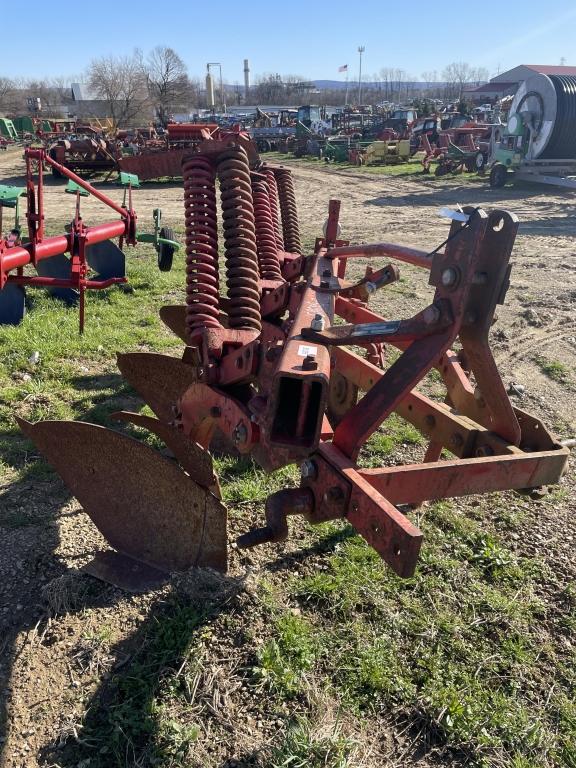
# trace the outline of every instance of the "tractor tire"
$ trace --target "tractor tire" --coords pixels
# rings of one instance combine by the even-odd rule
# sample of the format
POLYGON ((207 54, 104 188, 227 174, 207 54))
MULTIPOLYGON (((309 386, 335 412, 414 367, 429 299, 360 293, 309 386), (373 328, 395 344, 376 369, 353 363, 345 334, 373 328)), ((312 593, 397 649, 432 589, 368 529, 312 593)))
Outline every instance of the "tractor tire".
MULTIPOLYGON (((168 272, 172 269, 173 261, 173 257, 175 250, 174 246, 164 243, 160 243, 158 251, 158 266, 160 271, 164 272, 168 272)), ((160 237, 170 240, 176 240, 175 234, 172 228, 166 227, 162 227, 160 231, 160 237)))
POLYGON ((506 183, 508 174, 507 169, 502 163, 496 163, 492 168, 490 172, 490 176, 489 178, 491 188, 499 188, 503 187, 506 183))

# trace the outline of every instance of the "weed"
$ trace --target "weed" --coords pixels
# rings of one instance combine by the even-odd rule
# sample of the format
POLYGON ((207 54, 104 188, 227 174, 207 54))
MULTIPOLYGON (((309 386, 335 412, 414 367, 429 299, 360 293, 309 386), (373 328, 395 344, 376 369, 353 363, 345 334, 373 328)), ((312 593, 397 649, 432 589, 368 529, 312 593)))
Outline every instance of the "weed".
POLYGON ((282 743, 272 750, 268 764, 272 768, 347 768, 352 765, 349 761, 355 747, 354 742, 342 736, 336 726, 329 735, 314 735, 312 727, 305 719, 299 718, 290 726, 282 743))
POLYGON ((555 360, 547 360, 540 356, 533 358, 542 372, 554 381, 561 383, 566 383, 568 379, 568 369, 562 362, 555 360))
POLYGON ((277 619, 275 636, 266 642, 258 654, 258 664, 253 670, 255 681, 260 685, 265 686, 275 692, 290 698, 301 692, 306 673, 314 666, 317 646, 309 623, 301 617, 288 613, 282 615, 277 619))

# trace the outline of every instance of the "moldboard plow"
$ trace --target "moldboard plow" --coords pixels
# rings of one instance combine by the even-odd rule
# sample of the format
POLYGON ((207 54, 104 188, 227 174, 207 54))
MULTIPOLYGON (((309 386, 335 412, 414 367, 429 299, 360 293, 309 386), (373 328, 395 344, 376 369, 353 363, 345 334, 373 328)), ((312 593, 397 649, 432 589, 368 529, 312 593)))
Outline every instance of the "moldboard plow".
POLYGON ((147 353, 119 354, 118 367, 156 416, 119 412, 117 418, 148 429, 164 442, 174 458, 165 458, 143 443, 121 433, 79 422, 18 422, 59 473, 115 551, 101 552, 87 568, 91 573, 128 589, 144 589, 173 571, 204 565, 225 571, 227 563, 227 516, 209 450, 250 454, 267 472, 297 461, 301 466, 301 487, 281 490, 268 498, 262 528, 247 531, 236 540, 240 548, 285 540, 288 534, 287 517, 300 514, 312 524, 345 517, 397 574, 407 578, 414 573, 423 535, 401 510, 424 501, 508 489, 532 489, 560 480, 569 452, 554 440, 538 420, 511 405, 487 342, 496 306, 503 301, 509 281, 509 261, 518 225, 515 217, 504 211, 465 210, 441 248, 430 253, 388 243, 353 246, 338 239, 339 201, 331 201, 325 231, 309 256, 302 253, 292 178, 288 170, 264 165, 252 172, 244 149, 236 142, 209 142, 199 147, 183 161, 186 238, 186 305, 161 308, 162 319, 186 344, 181 359, 147 353), (398 268, 385 262, 356 283, 345 280, 347 261, 358 257, 408 263, 426 269, 434 294, 431 302, 412 317, 391 321, 368 309, 368 298, 399 278, 398 268), (430 441, 421 463, 365 469, 356 462, 363 445, 393 412, 412 424, 430 441), (416 388, 434 368, 446 386, 445 402, 434 401, 416 388), (218 248, 219 208, 223 227, 226 295, 221 297, 218 248), (399 350, 390 365, 386 361, 386 346, 399 350))

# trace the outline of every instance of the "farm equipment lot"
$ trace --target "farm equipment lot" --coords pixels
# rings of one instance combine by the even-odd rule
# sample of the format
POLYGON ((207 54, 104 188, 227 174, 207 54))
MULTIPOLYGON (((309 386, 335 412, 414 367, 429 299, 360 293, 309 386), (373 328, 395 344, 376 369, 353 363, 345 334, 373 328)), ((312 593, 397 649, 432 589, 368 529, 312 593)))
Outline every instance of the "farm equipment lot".
MULTIPOLYGON (((329 523, 313 528, 296 519, 289 542, 249 551, 231 550, 229 575, 181 576, 160 591, 133 597, 76 572, 89 558, 99 535, 56 476, 19 432, 13 414, 32 420, 75 417, 110 426, 110 414, 122 408, 139 410, 140 400, 116 373, 116 351, 159 351, 179 355, 182 346, 158 320, 158 306, 183 299, 183 257, 171 273, 157 273, 151 246, 128 252, 127 264, 133 295, 111 289, 91 299, 86 334, 76 336, 77 316, 38 293, 34 310, 18 328, 0 328, 0 445, 6 462, 0 465, 0 645, 4 643, 0 720, 7 719, 2 766, 153 766, 330 766, 576 766, 576 646, 575 483, 572 469, 549 495, 538 501, 509 492, 428 505, 412 514, 427 536, 415 578, 400 581, 346 525, 329 523)), ((343 235, 352 242, 389 240, 430 250, 446 238, 448 229, 437 210, 457 204, 510 209, 522 222, 513 253, 512 283, 490 340, 506 384, 517 383, 514 402, 545 421, 562 440, 576 436, 576 194, 524 186, 491 190, 485 181, 410 176, 291 160, 306 252, 310 250, 326 216, 328 198, 340 198, 343 235)), ((230 541, 257 521, 268 493, 297 483, 294 467, 267 476, 248 462, 222 458, 217 463, 230 513, 230 541)), ((132 193, 140 221, 150 220, 157 204, 180 236, 184 225, 182 185, 146 184, 132 193)), ((378 294, 373 307, 390 318, 408 317, 428 293, 413 267, 401 265, 401 280, 378 294)), ((371 439, 364 463, 420 456, 423 448, 416 430, 391 421, 371 439)), ((47 221, 59 232, 72 216, 74 200, 55 195, 58 183, 46 187, 47 221)), ((22 184, 21 150, 8 149, 0 158, 0 177, 6 184, 22 184)), ((90 198, 83 205, 85 216, 96 224, 106 211, 90 198)), ((351 277, 363 277, 364 261, 352 265, 351 277)), ((435 377, 429 376, 426 392, 435 396, 435 377)), ((121 202, 122 189, 110 189, 110 196, 121 202)))

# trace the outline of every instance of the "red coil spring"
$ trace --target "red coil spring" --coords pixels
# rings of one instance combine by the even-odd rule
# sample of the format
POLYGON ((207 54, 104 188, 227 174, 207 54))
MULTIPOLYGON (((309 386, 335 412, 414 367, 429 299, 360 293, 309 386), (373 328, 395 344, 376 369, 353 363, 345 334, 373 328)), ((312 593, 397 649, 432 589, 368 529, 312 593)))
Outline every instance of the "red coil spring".
POLYGON ((215 172, 209 161, 205 157, 198 156, 185 159, 183 167, 186 243, 186 327, 190 338, 203 329, 210 327, 215 328, 221 327, 219 320, 218 240, 217 210, 215 172))
POLYGON ((260 277, 265 280, 278 280, 282 279, 278 257, 274 225, 272 217, 268 187, 266 180, 258 175, 252 175, 252 186, 258 255, 260 277))
POLYGON ((263 173, 265 174, 268 187, 271 212, 275 232, 277 248, 282 251, 284 250, 284 244, 280 218, 278 193, 278 189, 273 168, 264 168, 263 173))
POLYGON ((302 254, 302 249, 299 228, 298 216, 294 189, 291 171, 285 168, 275 168, 274 171, 277 183, 285 248, 287 252, 302 254))
POLYGON ((243 148, 237 147, 225 151, 221 156, 218 164, 225 247, 226 269, 226 277, 229 301, 229 326, 234 329, 250 329, 261 330, 261 321, 258 265, 254 211, 248 158, 243 148))

